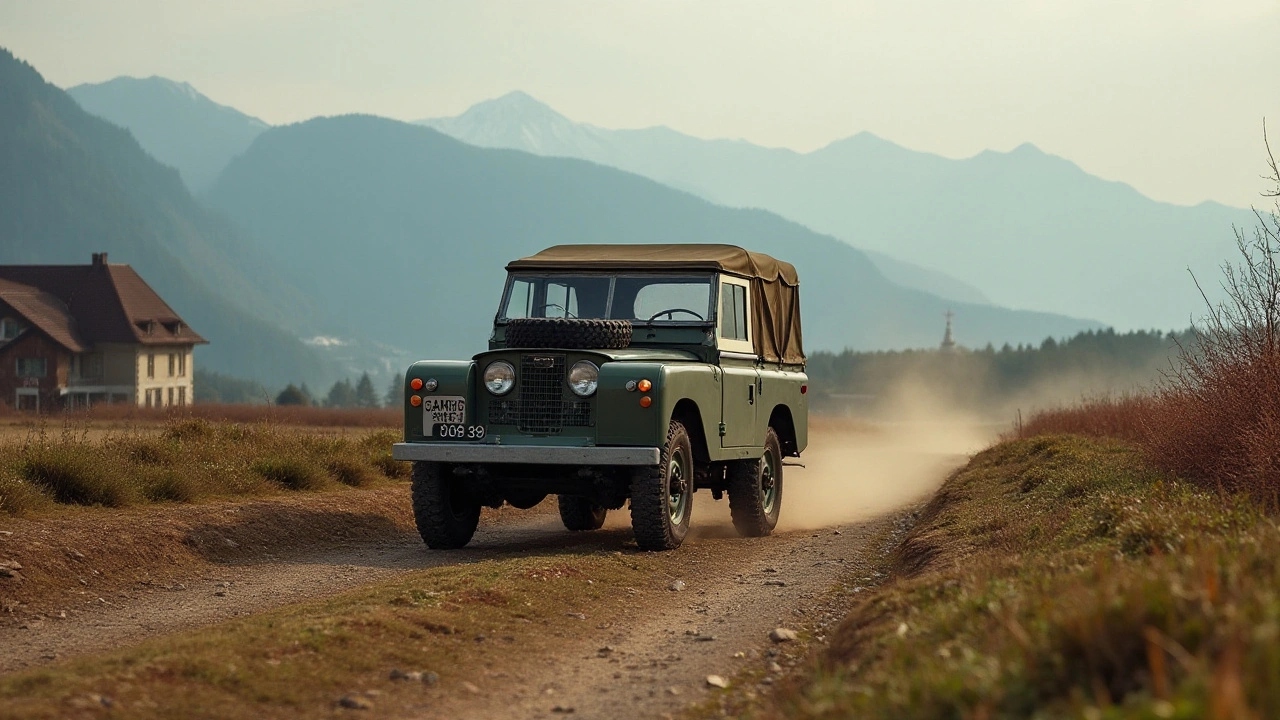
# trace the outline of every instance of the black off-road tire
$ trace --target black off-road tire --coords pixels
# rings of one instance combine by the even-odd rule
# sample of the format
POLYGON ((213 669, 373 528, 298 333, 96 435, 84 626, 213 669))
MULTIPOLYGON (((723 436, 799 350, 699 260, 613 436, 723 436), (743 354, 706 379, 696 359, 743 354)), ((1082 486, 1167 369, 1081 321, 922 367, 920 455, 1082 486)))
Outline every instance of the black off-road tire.
POLYGON ((664 551, 678 548, 687 534, 693 502, 693 458, 689 434, 681 422, 673 420, 670 424, 666 442, 662 452, 660 465, 656 468, 644 467, 633 471, 631 486, 630 510, 634 535, 640 550, 664 551), (683 492, 683 503, 679 518, 673 518, 672 482, 679 482, 681 476, 686 486, 683 492), (679 466, 680 477, 675 476, 679 466))
POLYGON ((759 459, 735 461, 729 464, 727 479, 730 509, 733 523, 739 534, 749 537, 761 537, 770 535, 776 526, 780 512, 783 492, 782 455, 780 443, 774 430, 771 426, 766 433, 764 455, 759 459), (772 482, 773 492, 771 497, 765 482, 772 482))
POLYGON ((525 318, 508 320, 505 332, 505 340, 507 348, 619 349, 627 348, 632 341, 633 328, 631 322, 626 320, 583 319, 571 318, 525 318))
POLYGON ((458 486, 458 481, 448 474, 441 463, 418 461, 413 463, 411 491, 413 510, 418 531, 429 548, 440 550, 461 548, 468 544, 477 529, 481 508, 478 500, 470 497, 458 486))
POLYGON ((567 529, 574 532, 596 530, 602 527, 608 512, 606 508, 592 504, 588 498, 582 496, 562 494, 558 496, 558 502, 559 512, 562 522, 567 529))

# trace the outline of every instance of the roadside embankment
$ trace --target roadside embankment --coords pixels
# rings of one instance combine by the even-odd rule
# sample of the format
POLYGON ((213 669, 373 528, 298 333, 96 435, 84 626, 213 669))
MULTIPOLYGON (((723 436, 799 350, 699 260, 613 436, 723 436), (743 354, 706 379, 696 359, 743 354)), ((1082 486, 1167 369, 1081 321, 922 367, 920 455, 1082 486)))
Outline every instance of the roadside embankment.
POLYGON ((1280 717, 1280 595, 1280 526, 1247 494, 1218 494, 1153 470, 1130 444, 1072 436, 1048 436, 1003 443, 981 453, 945 483, 896 552, 883 565, 890 579, 876 591, 847 596, 849 614, 812 664, 770 698, 756 701, 729 693, 718 704, 737 715, 800 718, 857 717, 1139 717, 1280 717))

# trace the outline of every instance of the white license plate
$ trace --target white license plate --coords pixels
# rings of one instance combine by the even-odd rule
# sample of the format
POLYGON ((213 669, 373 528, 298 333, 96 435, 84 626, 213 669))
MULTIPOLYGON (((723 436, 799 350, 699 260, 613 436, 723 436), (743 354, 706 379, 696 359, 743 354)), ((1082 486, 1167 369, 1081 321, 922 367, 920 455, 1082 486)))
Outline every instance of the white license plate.
POLYGON ((466 399, 461 396, 429 396, 423 398, 424 428, 433 429, 435 425, 453 425, 466 424, 466 399))

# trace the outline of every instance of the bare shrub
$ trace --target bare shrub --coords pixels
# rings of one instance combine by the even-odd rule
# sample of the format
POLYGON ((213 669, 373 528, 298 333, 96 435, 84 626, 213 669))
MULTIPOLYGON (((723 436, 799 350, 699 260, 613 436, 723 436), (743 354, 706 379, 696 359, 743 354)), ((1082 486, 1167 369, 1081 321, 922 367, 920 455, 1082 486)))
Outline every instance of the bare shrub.
MULTIPOLYGON (((1258 223, 1251 233, 1235 227, 1238 262, 1224 263, 1222 285, 1227 299, 1215 305, 1201 289, 1209 314, 1192 330, 1190 342, 1179 343, 1179 360, 1169 371, 1162 386, 1152 395, 1090 400, 1074 407, 1037 414, 1015 434, 1024 437, 1057 432, 1116 437, 1136 442, 1154 466, 1224 492, 1244 492, 1280 508, 1280 200, 1269 211, 1253 210, 1258 223)), ((1280 198, 1280 169, 1267 143, 1268 179, 1275 187, 1263 196, 1280 198)))
MULTIPOLYGON (((1235 228, 1239 264, 1224 263, 1222 284, 1227 300, 1217 304, 1207 302, 1208 314, 1195 332, 1192 344, 1181 351, 1181 363, 1173 370, 1159 396, 1159 405, 1149 418, 1144 446, 1150 459, 1162 467, 1190 479, 1210 482, 1228 491, 1243 490, 1275 502, 1280 485, 1280 200, 1268 211, 1253 210, 1258 221, 1251 234, 1240 228, 1235 228)), ((1280 169, 1267 144, 1269 179, 1275 188, 1264 195, 1280 199, 1280 169)))

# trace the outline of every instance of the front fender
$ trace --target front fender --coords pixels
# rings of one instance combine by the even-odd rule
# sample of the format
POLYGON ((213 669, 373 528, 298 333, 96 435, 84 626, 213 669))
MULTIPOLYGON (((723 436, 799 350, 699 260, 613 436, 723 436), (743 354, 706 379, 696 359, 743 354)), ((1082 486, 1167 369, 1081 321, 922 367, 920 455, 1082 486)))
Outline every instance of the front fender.
POLYGON ((431 396, 461 396, 467 400, 466 424, 476 423, 477 412, 475 393, 475 361, 419 361, 410 366, 405 375, 403 387, 403 406, 405 411, 404 434, 405 442, 419 442, 432 439, 424 436, 422 408, 413 406, 410 400, 412 396, 418 395, 424 398, 431 396), (432 393, 425 390, 414 391, 409 384, 416 378, 426 381, 434 378, 439 385, 432 393))

